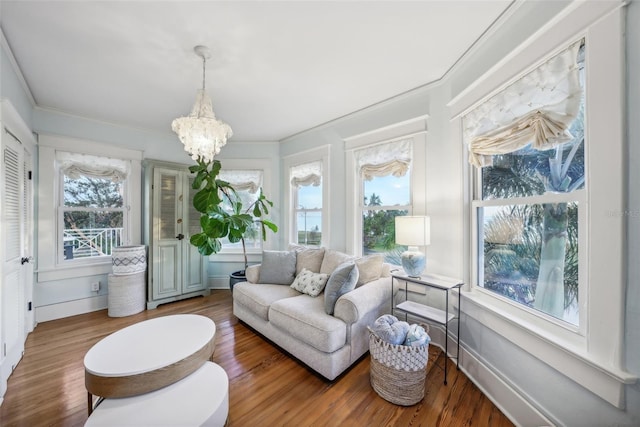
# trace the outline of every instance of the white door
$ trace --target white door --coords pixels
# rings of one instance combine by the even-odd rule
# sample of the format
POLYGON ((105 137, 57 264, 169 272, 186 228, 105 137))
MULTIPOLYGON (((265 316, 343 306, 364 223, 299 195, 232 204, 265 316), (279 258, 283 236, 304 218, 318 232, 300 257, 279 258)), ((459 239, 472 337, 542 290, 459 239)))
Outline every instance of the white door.
POLYGON ((4 125, 2 129, 0 179, 2 193, 0 200, 1 221, 0 258, 1 280, 0 289, 0 336, 1 340, 0 355, 0 398, 4 395, 8 378, 22 356, 27 333, 33 329, 33 312, 30 307, 33 285, 32 248, 32 200, 31 173, 32 169, 31 156, 27 148, 4 125))

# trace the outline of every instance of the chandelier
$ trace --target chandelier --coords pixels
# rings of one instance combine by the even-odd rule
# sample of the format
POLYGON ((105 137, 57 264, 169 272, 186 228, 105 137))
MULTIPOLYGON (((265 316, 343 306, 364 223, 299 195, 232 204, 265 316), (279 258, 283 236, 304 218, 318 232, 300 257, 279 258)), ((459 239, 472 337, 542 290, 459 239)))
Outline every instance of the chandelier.
POLYGON ((194 46, 194 53, 203 59, 203 74, 202 89, 198 90, 195 103, 189 116, 176 118, 172 123, 172 130, 177 134, 185 149, 189 153, 193 160, 201 160, 209 164, 233 134, 231 127, 227 124, 217 119, 213 111, 211 99, 205 91, 205 80, 206 60, 211 57, 209 49, 205 46, 194 46))

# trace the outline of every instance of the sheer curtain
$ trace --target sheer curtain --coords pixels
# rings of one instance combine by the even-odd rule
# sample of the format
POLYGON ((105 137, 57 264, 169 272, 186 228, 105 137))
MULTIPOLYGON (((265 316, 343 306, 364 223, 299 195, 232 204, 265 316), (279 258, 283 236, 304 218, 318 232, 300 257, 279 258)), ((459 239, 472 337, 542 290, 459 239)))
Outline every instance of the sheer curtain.
POLYGON ((404 139, 376 145, 355 151, 354 156, 358 173, 366 180, 369 181, 376 177, 382 177, 392 175, 399 177, 404 176, 409 169, 411 163, 412 145, 412 139, 404 139))
POLYGON ((67 176, 73 179, 79 179, 82 175, 90 178, 109 179, 115 182, 121 182, 127 179, 130 169, 129 161, 104 157, 59 151, 56 151, 56 158, 60 170, 67 176))
POLYGON ((227 182, 237 191, 243 191, 247 190, 254 195, 262 185, 263 173, 261 170, 226 170, 222 169, 219 174, 219 179, 227 182))
POLYGON ((546 150, 573 139, 568 128, 579 112, 582 94, 578 56, 584 40, 580 40, 489 99, 463 117, 463 129, 465 141, 468 145, 470 163, 479 167, 491 165, 493 155, 509 153, 522 148, 531 143, 533 148, 540 150, 546 150))
POLYGON ((295 187, 310 186, 320 186, 322 178, 322 161, 316 161, 298 165, 290 167, 291 185, 295 187))

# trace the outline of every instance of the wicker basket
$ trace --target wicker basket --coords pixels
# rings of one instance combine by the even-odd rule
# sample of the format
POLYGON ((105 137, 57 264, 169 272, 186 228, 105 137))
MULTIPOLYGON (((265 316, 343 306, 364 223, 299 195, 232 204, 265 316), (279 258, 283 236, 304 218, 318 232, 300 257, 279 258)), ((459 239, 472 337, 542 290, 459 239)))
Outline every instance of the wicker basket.
POLYGON ((146 274, 144 271, 139 273, 123 275, 108 274, 108 284, 109 288, 108 295, 108 317, 122 317, 132 315, 144 311, 146 302, 146 274))
MULTIPOLYGON (((370 352, 371 356, 370 373, 371 385, 380 396, 391 403, 404 406, 411 406, 421 401, 424 397, 426 374, 426 369, 428 358, 428 343, 421 346, 415 346, 393 345, 378 338, 370 328, 370 352)), ((428 325, 422 325, 428 333, 428 325)))

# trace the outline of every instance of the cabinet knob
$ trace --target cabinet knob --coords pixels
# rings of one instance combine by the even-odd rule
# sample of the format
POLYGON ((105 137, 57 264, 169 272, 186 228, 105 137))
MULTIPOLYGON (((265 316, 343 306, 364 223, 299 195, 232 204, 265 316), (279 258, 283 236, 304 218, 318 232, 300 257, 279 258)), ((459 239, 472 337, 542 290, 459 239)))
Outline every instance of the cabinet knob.
POLYGON ((176 239, 181 240, 183 240, 185 236, 181 233, 177 235, 176 238, 176 239))

